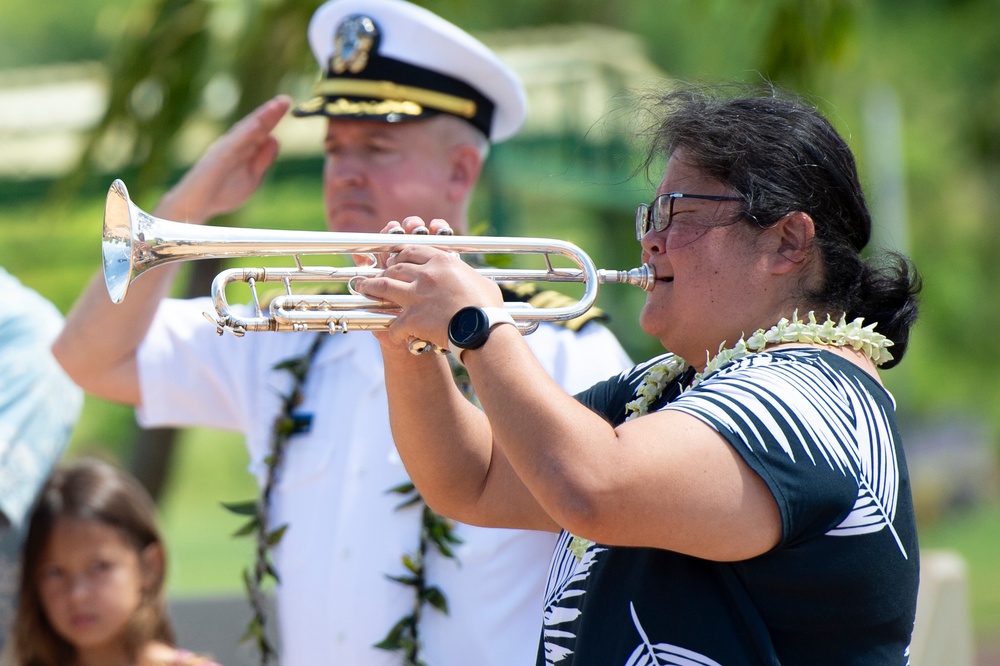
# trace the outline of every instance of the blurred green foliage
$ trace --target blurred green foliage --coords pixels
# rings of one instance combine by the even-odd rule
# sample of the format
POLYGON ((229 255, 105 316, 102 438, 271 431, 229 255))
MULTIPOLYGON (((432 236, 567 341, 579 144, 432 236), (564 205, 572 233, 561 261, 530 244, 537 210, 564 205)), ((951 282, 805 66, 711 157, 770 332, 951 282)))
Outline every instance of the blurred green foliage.
POLYGON ((45 64, 103 59, 119 38, 119 26, 124 12, 132 3, 120 0, 107 2, 103 0, 75 0, 71 3, 50 2, 42 3, 26 0, 5 0, 0 10, 0 70, 31 64, 45 64))

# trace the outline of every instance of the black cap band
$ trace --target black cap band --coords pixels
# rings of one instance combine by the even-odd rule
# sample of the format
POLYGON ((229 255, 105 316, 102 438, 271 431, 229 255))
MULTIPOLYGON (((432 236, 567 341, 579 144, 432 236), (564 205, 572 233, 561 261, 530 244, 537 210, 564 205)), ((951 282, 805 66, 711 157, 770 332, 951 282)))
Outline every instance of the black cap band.
POLYGON ((328 70, 323 78, 314 85, 313 98, 293 110, 297 116, 324 115, 331 117, 353 116, 398 121, 421 118, 438 113, 447 113, 466 120, 489 137, 494 113, 494 104, 476 89, 460 80, 428 69, 372 53, 365 68, 361 72, 336 74, 328 70))

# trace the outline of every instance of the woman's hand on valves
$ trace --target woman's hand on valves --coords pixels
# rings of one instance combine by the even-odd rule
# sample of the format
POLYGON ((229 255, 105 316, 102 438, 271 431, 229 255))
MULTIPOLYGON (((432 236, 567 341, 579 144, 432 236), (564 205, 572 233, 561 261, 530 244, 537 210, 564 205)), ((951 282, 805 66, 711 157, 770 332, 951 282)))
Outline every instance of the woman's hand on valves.
MULTIPOLYGON (((403 245, 398 252, 378 258, 386 268, 380 277, 371 277, 356 284, 356 290, 368 298, 388 301, 399 306, 401 311, 387 330, 387 337, 392 343, 406 347, 413 340, 427 341, 442 349, 448 349, 447 329, 450 319, 461 308, 472 305, 483 307, 503 307, 503 300, 499 287, 463 261, 457 253, 426 245, 403 245)), ((446 220, 434 219, 427 223, 418 216, 406 217, 402 222, 393 221, 387 224, 382 233, 446 235, 451 231, 446 220)), ((380 341, 386 343, 386 335, 379 335, 380 341)))

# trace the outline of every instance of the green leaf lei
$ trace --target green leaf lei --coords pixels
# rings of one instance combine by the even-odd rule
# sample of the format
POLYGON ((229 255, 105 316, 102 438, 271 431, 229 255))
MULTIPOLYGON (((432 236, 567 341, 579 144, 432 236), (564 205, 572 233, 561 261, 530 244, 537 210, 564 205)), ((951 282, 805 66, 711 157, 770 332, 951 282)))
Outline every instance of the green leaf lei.
MULTIPOLYGON (((894 358, 888 349, 894 342, 874 330, 877 324, 863 325, 863 317, 847 323, 845 314, 835 323, 828 315, 821 325, 812 310, 807 313, 807 321, 799 320, 797 309, 790 320, 784 318, 767 330, 759 329, 747 339, 742 338, 731 348, 726 348, 724 341, 715 356, 709 359, 703 371, 695 375, 685 391, 696 386, 706 378, 739 359, 778 344, 803 343, 842 347, 848 346, 863 353, 877 365, 881 365, 894 358)), ((637 389, 633 400, 626 404, 626 422, 647 413, 666 387, 688 369, 689 365, 678 356, 672 355, 650 368, 637 389)), ((580 560, 593 542, 574 535, 566 547, 580 560)))
MULTIPOLYGON (((401 576, 388 576, 392 580, 412 587, 415 593, 413 610, 394 625, 384 639, 374 646, 381 649, 404 651, 404 666, 425 666, 420 657, 419 625, 425 603, 442 612, 448 614, 447 600, 442 590, 435 586, 428 586, 425 574, 425 557, 431 545, 444 557, 456 559, 452 546, 461 543, 461 539, 454 534, 455 522, 432 511, 422 499, 412 482, 407 482, 386 491, 402 495, 406 499, 397 506, 398 510, 416 505, 420 507, 422 518, 419 547, 417 553, 403 554, 402 563, 408 574, 401 576)), ((464 396, 477 407, 482 407, 476 396, 466 368, 449 355, 449 361, 455 383, 464 396)))
POLYGON ((258 499, 235 503, 222 503, 225 508, 238 515, 251 517, 244 525, 234 533, 233 537, 252 536, 256 540, 254 568, 246 567, 243 572, 244 584, 253 613, 241 642, 254 641, 260 653, 261 665, 266 666, 277 653, 266 633, 266 616, 264 587, 268 580, 279 582, 279 575, 273 564, 270 552, 281 540, 288 527, 287 523, 271 530, 267 522, 272 495, 290 437, 294 434, 296 425, 293 412, 303 399, 302 390, 315 357, 326 336, 319 335, 305 354, 276 364, 273 369, 287 371, 293 375, 293 384, 289 394, 282 396, 282 409, 274 424, 272 436, 271 453, 265 460, 267 471, 265 485, 258 499))
POLYGON ((386 491, 406 497, 395 509, 399 510, 417 505, 421 511, 422 520, 419 546, 416 552, 402 555, 402 563, 407 572, 403 575, 387 575, 390 579, 414 589, 414 603, 412 611, 397 622, 381 642, 374 644, 376 648, 392 651, 403 651, 405 666, 424 666, 420 656, 419 625, 425 603, 442 612, 448 614, 447 600, 442 590, 435 586, 428 586, 425 573, 425 558, 432 544, 444 557, 456 558, 451 546, 462 542, 454 533, 455 524, 431 510, 424 502, 412 482, 406 482, 386 491))
MULTIPOLYGON (((266 666, 277 653, 266 633, 267 620, 264 589, 268 581, 279 582, 279 575, 273 563, 270 552, 281 541, 288 524, 270 530, 267 522, 273 489, 283 461, 289 438, 295 431, 294 409, 303 401, 302 390, 315 357, 327 335, 318 335, 306 354, 275 364, 274 369, 290 372, 293 377, 293 386, 287 395, 282 396, 282 409, 275 421, 270 455, 265 460, 267 471, 265 486, 258 499, 222 504, 228 511, 249 519, 232 536, 237 537, 252 536, 256 542, 254 567, 245 567, 243 574, 244 584, 253 613, 241 641, 255 641, 260 655, 261 666, 266 666)), ((386 490, 405 497, 395 510, 417 506, 421 512, 421 533, 417 551, 402 554, 401 560, 407 574, 386 576, 390 579, 414 589, 414 605, 412 611, 399 620, 375 647, 389 651, 399 650, 404 652, 404 666, 424 666, 420 656, 419 624, 425 603, 444 613, 448 612, 446 596, 438 587, 427 585, 424 564, 429 548, 434 547, 443 557, 456 558, 452 547, 462 541, 454 532, 456 523, 439 515, 429 508, 410 481, 386 490)), ((458 363, 452 363, 456 383, 465 396, 478 405, 466 369, 458 363)))

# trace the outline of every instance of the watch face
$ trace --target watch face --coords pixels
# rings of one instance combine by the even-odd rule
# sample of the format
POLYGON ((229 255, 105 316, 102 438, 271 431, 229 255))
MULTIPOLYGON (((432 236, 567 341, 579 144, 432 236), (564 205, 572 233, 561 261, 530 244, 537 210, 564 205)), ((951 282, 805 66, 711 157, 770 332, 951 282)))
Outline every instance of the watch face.
POLYGON ((453 317, 449 325, 449 338, 456 346, 467 349, 475 348, 482 345, 488 336, 488 328, 489 324, 487 316, 479 307, 467 307, 458 311, 453 317))

